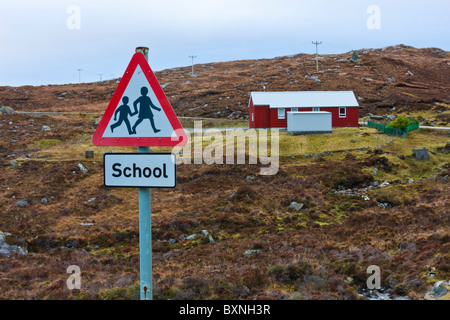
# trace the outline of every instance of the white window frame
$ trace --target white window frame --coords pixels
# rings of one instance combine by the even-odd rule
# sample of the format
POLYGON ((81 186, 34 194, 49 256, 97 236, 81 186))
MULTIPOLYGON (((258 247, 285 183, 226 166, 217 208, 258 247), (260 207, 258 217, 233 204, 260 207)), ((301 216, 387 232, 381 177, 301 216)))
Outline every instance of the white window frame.
POLYGON ((338 110, 339 114, 339 118, 346 118, 346 107, 339 107, 339 112, 338 110), (341 110, 342 108, 344 111, 344 112, 342 115, 341 110))
POLYGON ((298 108, 291 108, 291 111, 294 112, 298 112, 298 108))
POLYGON ((319 112, 320 110, 320 108, 318 107, 313 107, 312 111, 315 112, 319 112))
POLYGON ((285 109, 283 108, 278 108, 278 119, 285 119, 285 109), (280 113, 281 111, 282 113, 282 114, 280 113))

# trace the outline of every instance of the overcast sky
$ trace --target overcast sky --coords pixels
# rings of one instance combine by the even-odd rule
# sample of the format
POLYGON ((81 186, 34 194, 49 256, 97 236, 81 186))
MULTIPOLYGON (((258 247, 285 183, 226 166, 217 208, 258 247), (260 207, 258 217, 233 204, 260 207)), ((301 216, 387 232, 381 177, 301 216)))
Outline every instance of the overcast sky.
POLYGON ((191 64, 190 55, 198 56, 193 63, 217 62, 244 59, 268 58, 299 53, 315 53, 315 47, 311 41, 323 41, 319 48, 319 53, 343 53, 354 49, 375 48, 398 44, 405 44, 420 48, 435 46, 450 51, 450 28, 448 22, 450 14, 450 0, 444 0, 294 0, 141 0, 85 0, 0 0, 0 85, 32 85, 78 83, 80 68, 82 83, 121 77, 137 45, 150 47, 149 62, 154 71, 191 64))

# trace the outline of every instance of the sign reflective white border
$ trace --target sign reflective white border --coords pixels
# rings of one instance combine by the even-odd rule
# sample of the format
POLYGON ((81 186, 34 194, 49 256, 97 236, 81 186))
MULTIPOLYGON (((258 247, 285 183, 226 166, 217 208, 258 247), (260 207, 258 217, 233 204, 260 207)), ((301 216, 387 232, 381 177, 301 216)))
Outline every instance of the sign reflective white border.
POLYGON ((176 186, 176 156, 171 153, 104 153, 104 185, 107 187, 145 187, 172 188, 176 186))

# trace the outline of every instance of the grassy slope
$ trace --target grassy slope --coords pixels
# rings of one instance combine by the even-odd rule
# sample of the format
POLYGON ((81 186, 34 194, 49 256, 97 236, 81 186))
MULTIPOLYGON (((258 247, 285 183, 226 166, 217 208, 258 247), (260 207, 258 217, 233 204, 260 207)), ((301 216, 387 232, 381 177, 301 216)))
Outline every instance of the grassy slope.
MULTIPOLYGON (((174 189, 153 189, 152 201, 155 297, 159 299, 176 298, 316 298, 341 299, 356 298, 357 290, 365 286, 365 268, 373 263, 383 269, 382 284, 394 293, 420 298, 435 280, 448 280, 450 269, 448 262, 448 150, 443 148, 448 141, 447 133, 422 130, 409 133, 406 139, 397 139, 384 146, 382 152, 375 150, 380 141, 386 143, 373 129, 361 128, 334 130, 333 135, 291 136, 282 132, 280 136, 280 170, 276 176, 259 176, 260 165, 179 165, 178 170, 178 186, 174 189), (369 202, 360 197, 335 194, 337 189, 366 187, 375 180, 392 182, 390 186, 368 190, 369 202), (305 158, 297 152, 300 140, 307 150, 322 151, 328 146, 333 155, 305 158), (411 154, 412 147, 428 147, 431 152, 429 161, 416 161, 411 154), (199 235, 193 241, 182 238, 206 229, 214 238, 214 243, 199 235), (359 142, 370 149, 339 153, 347 144, 360 148, 359 142), (304 203, 304 207, 298 212, 289 207, 292 201, 304 203), (436 268, 435 277, 426 275, 432 267, 436 268), (245 250, 261 250, 248 257, 245 250), (378 207, 377 202, 389 203, 388 208, 378 207), (373 176, 372 167, 379 168, 377 176, 373 176), (411 177, 415 182, 405 183, 411 177)), ((92 119, 72 117, 49 118, 13 115, 1 117, 3 170, 0 180, 1 231, 11 232, 8 243, 28 246, 28 256, 0 257, 1 267, 0 285, 2 298, 137 298, 139 269, 137 191, 133 189, 107 189, 102 186, 101 153, 111 148, 93 148, 90 138, 93 132, 92 119), (66 267, 75 263, 82 268, 83 288, 72 292, 65 287, 66 267), (85 150, 95 150, 94 160, 83 159, 85 150), (76 166, 81 161, 90 171, 83 175, 76 166), (29 206, 18 207, 16 201, 26 198, 29 206), (50 124, 51 132, 39 131, 42 124, 50 124), (8 162, 17 157, 20 165, 11 167, 8 162), (18 142, 8 142, 18 134, 23 138, 18 142), (49 200, 48 205, 41 202, 43 196, 49 200), (87 227, 79 224, 87 222, 93 223, 87 227)), ((118 152, 134 148, 113 148, 118 152)))

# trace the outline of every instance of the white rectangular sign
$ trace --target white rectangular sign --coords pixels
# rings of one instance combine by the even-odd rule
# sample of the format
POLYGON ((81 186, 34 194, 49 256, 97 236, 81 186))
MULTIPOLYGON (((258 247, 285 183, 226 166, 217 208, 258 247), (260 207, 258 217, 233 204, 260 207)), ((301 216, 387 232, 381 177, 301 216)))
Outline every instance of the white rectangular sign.
POLYGON ((104 185, 107 187, 145 187, 172 188, 176 186, 176 156, 171 153, 104 153, 104 185))

